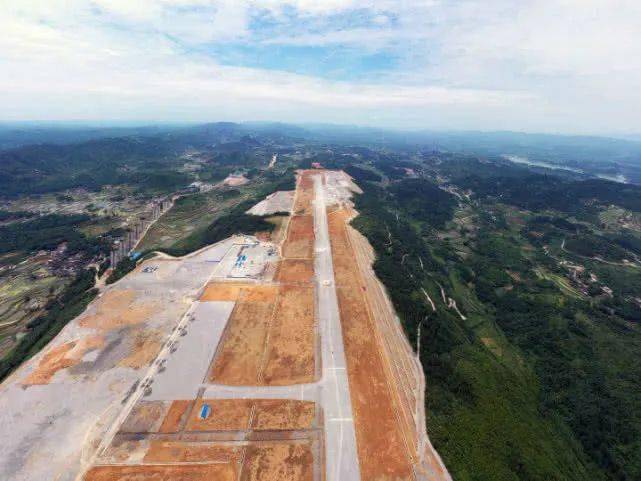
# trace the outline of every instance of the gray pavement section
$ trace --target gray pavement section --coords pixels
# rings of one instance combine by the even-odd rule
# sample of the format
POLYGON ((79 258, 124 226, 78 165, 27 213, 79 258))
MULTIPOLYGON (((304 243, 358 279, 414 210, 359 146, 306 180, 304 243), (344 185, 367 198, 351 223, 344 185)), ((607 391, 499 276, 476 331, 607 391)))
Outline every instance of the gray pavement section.
POLYGON ((318 402, 324 409, 324 436, 326 481, 360 481, 360 472, 356 446, 356 442, 338 304, 334 282, 334 275, 328 229, 325 194, 321 174, 314 176, 314 190, 315 194, 314 209, 315 249, 315 277, 317 297, 316 316, 318 321, 322 363, 321 378, 315 383, 284 386, 231 386, 216 384, 206 385, 203 398, 242 399, 288 399, 312 401, 318 402))
MULTIPOLYGON (((5 435, 0 437, 0 481, 36 481, 45 480, 68 481, 76 478, 93 459, 93 441, 97 435, 106 442, 123 419, 118 414, 126 415, 130 406, 138 397, 140 391, 132 392, 124 406, 123 401, 134 384, 156 371, 137 370, 119 365, 118 361, 128 354, 132 342, 132 329, 116 329, 105 333, 105 346, 87 354, 77 366, 59 371, 48 384, 25 387, 21 382, 36 366, 51 348, 100 332, 81 326, 81 320, 95 311, 93 302, 85 312, 70 322, 48 346, 21 367, 0 385, 0 427, 5 435)), ((139 327, 171 338, 177 323, 183 316, 218 266, 218 262, 234 243, 234 239, 228 239, 179 260, 162 257, 145 261, 144 265, 157 267, 153 272, 146 273, 139 269, 102 291, 129 289, 135 291, 137 298, 160 305, 162 309, 149 316, 139 327)))
POLYGON ((205 377, 210 363, 234 306, 234 302, 196 302, 189 321, 185 326, 185 335, 178 338, 175 352, 171 353, 164 362, 164 369, 160 370, 154 379, 151 395, 145 396, 145 400, 162 400, 191 399, 196 398, 199 389, 205 377))
POLYGON ((234 386, 215 384, 211 384, 207 386, 203 393, 203 398, 238 399, 247 399, 251 398, 260 399, 284 399, 320 402, 321 400, 320 392, 321 388, 316 382, 311 384, 305 384, 282 386, 234 386))
POLYGON ((318 309, 317 316, 320 329, 322 360, 321 398, 325 420, 326 480, 331 481, 360 481, 360 474, 346 365, 339 312, 334 280, 334 276, 328 228, 325 193, 321 175, 317 175, 313 177, 315 194, 314 207, 315 253, 315 274, 317 286, 318 309))

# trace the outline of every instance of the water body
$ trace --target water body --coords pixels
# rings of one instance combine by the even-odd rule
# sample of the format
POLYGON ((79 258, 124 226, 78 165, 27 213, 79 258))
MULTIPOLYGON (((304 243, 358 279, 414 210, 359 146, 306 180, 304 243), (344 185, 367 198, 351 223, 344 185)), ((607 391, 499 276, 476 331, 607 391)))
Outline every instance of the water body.
POLYGON ((596 174, 596 177, 603 179, 626 184, 629 183, 628 179, 622 174, 618 174, 614 175, 610 174, 596 174))
POLYGON ((514 163, 546 168, 557 170, 562 170, 574 172, 584 174, 585 172, 581 169, 564 166, 541 161, 534 161, 524 157, 513 155, 503 155, 502 157, 514 163))
MULTIPOLYGON (((581 174, 586 174, 584 170, 572 167, 554 164, 542 161, 534 161, 522 156, 512 155, 502 155, 503 158, 517 164, 547 168, 555 170, 559 170, 568 171, 581 174)), ((627 178, 622 174, 608 174, 594 173, 596 174, 587 173, 588 174, 603 179, 621 183, 628 183, 627 178)))

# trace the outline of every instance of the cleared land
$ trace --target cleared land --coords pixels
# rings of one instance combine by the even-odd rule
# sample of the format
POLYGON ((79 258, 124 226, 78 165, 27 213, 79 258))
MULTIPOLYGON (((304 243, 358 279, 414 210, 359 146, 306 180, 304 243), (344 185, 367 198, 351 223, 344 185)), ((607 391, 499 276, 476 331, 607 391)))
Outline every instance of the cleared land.
POLYGON ((317 426, 317 407, 314 402, 288 399, 255 399, 210 399, 162 401, 142 401, 137 404, 120 428, 119 434, 152 433, 161 433, 168 434, 182 432, 213 431, 276 430, 307 430, 317 426), (209 407, 209 413, 205 419, 201 419, 201 411, 204 404, 209 407))
POLYGON ((248 385, 257 384, 262 365, 266 338, 277 300, 278 286, 255 286, 242 289, 238 300, 230 318, 227 330, 223 337, 221 350, 217 354, 210 377, 211 382, 235 385, 248 385))
POLYGON ((84 477, 85 481, 122 479, 129 480, 190 480, 195 479, 243 481, 247 480, 266 481, 274 480, 311 481, 314 473, 315 453, 319 451, 318 428, 320 416, 317 405, 313 402, 279 399, 198 399, 194 401, 176 400, 169 407, 167 402, 139 402, 127 419, 106 453, 99 460, 98 465, 89 470, 84 477), (207 415, 201 415, 206 404, 207 415), (162 420, 162 428, 156 430, 162 420))
POLYGON ((373 271, 372 265, 376 257, 372 247, 364 236, 350 226, 346 228, 364 284, 364 291, 370 314, 378 328, 379 345, 384 347, 380 351, 385 363, 388 380, 392 380, 391 386, 399 407, 396 412, 398 422, 407 440, 408 451, 418 473, 417 478, 433 481, 452 481, 439 455, 432 445, 427 435, 424 409, 425 403, 425 380, 422 367, 414 357, 414 353, 398 321, 393 307, 384 287, 373 271))
POLYGON ((277 282, 285 284, 300 284, 298 283, 309 284, 312 282, 314 273, 313 268, 313 261, 309 259, 284 259, 279 265, 275 278, 277 282))
POLYGON ((185 424, 187 420, 187 416, 193 402, 190 400, 174 400, 171 405, 160 427, 159 432, 164 433, 171 433, 178 432, 185 424))
MULTIPOLYGON (((316 343, 313 288, 285 285, 240 287, 237 302, 230 319, 219 351, 216 356, 210 375, 211 382, 233 385, 283 385, 312 381, 315 373, 314 347, 316 343)), ((223 295, 235 295, 226 288, 223 295)), ((208 299, 216 296, 209 294, 208 299)))
POLYGON ((143 460, 146 463, 159 463, 163 462, 188 463, 211 462, 238 465, 241 459, 242 448, 238 446, 227 445, 218 443, 195 443, 179 441, 151 441, 150 446, 143 460))
MULTIPOLYGON (((100 458, 100 463, 125 463, 129 465, 97 465, 87 473, 85 480, 136 480, 203 479, 255 481, 309 481, 322 480, 319 425, 322 421, 321 409, 316 402, 291 399, 260 399, 259 394, 251 398, 202 398, 201 390, 195 400, 139 401, 123 423, 110 446, 100 458)), ((282 224, 284 258, 278 267, 274 282, 267 281, 271 276, 255 276, 248 282, 230 282, 226 279, 215 280, 206 286, 199 298, 200 303, 234 303, 205 381, 237 387, 263 385, 283 386, 314 381, 316 374, 316 328, 313 279, 313 217, 308 214, 295 217, 292 222, 282 224)), ((240 251, 223 259, 219 268, 232 278, 243 254, 261 264, 262 260, 247 251, 240 251)), ((312 183, 303 179, 299 183, 309 187, 296 199, 300 208, 310 209, 312 183)), ((131 300, 124 296, 116 303, 132 307, 131 300)), ((173 368, 169 361, 166 372, 173 368)))
POLYGON ((291 212, 293 203, 295 191, 278 191, 272 194, 271 194, 265 199, 257 204, 246 212, 250 214, 262 216, 282 212, 291 212))
POLYGON ((252 408, 252 401, 247 399, 224 399, 210 400, 198 399, 185 428, 186 431, 242 431, 247 430, 249 426, 252 408), (210 413, 206 418, 202 419, 200 414, 204 403, 210 407, 210 413))
POLYGON ((23 381, 24 386, 48 384, 56 373, 61 370, 69 368, 80 363, 84 355, 88 352, 99 348, 104 345, 104 338, 101 336, 92 336, 79 340, 66 343, 52 349, 44 355, 35 370, 30 373, 23 381))
POLYGON ((168 408, 167 403, 159 402, 141 402, 136 405, 126 419, 120 428, 120 432, 127 433, 152 432, 156 432, 158 429, 162 420, 165 416, 168 408))
POLYGON ((251 443, 244 447, 235 447, 220 443, 160 442, 152 442, 149 450, 143 461, 158 464, 116 465, 102 465, 91 468, 84 477, 84 481, 250 481, 312 481, 314 460, 312 442, 308 440, 290 441, 251 443))
POLYGON ((81 327, 102 330, 109 330, 116 329, 131 325, 138 324, 146 320, 158 310, 159 306, 146 300, 132 289, 124 289, 122 290, 110 290, 100 297, 93 305, 93 312, 83 318, 80 322, 81 327))
POLYGON ((338 210, 328 217, 334 269, 348 371, 349 383, 355 422, 357 443, 362 479, 389 480, 409 480, 414 479, 412 464, 409 458, 404 437, 397 421, 396 408, 385 373, 385 368, 379 346, 372 332, 377 328, 370 317, 364 295, 364 286, 358 272, 358 268, 354 261, 355 257, 346 230, 346 223, 349 219, 347 211, 338 210))
POLYGON ((145 274, 139 268, 91 305, 76 324, 95 336, 71 337, 47 352, 29 374, 53 385, 60 371, 81 372, 94 350, 99 354, 95 362, 126 368, 151 367, 130 389, 140 396, 114 402, 112 422, 97 454, 91 460, 84 481, 210 480, 235 481, 367 481, 442 480, 417 466, 417 434, 413 424, 414 407, 423 401, 414 391, 421 388, 412 365, 412 353, 400 331, 385 323, 393 322, 389 302, 370 271, 371 251, 348 229, 350 180, 341 173, 306 171, 299 175, 293 216, 286 229, 277 270, 266 275, 263 266, 276 261, 276 246, 231 239, 213 251, 180 261, 152 260, 155 269, 145 274), (194 285, 199 292, 182 290, 174 299, 173 320, 161 329, 147 319, 164 314, 160 295, 148 300, 147 292, 156 292, 160 283, 171 294, 179 274, 182 282, 193 277, 192 269, 207 270, 194 285), (201 330, 200 316, 214 316, 215 306, 225 314, 215 329, 201 330), (209 339, 210 348, 199 362, 193 338, 209 339), (127 332, 127 337, 106 347, 116 333, 127 332), (177 389, 163 389, 163 383, 176 383, 177 389), (335 206, 326 220, 326 203, 335 206), (319 194, 312 210, 313 193, 319 194))
POLYGON ((206 288, 200 299, 202 301, 236 301, 238 300, 243 289, 251 288, 253 285, 245 283, 235 283, 211 282, 206 288))
MULTIPOLYGON (((232 385, 283 385, 312 382, 316 376, 315 348, 317 340, 314 309, 313 264, 314 227, 312 215, 291 217, 282 249, 283 257, 275 277, 276 285, 210 284, 200 300, 214 301, 235 300, 236 304, 212 366, 209 378, 211 382, 232 385)), ((304 210, 310 210, 313 193, 313 184, 308 175, 301 175, 294 203, 304 210)))
POLYGON ((293 215, 289 223, 287 235, 282 251, 283 258, 304 258, 311 259, 313 256, 314 232, 314 225, 312 203, 314 194, 313 185, 313 181, 310 171, 303 171, 298 179, 297 189, 294 201, 293 215))
POLYGON ((124 404, 141 385, 147 369, 163 344, 212 274, 223 252, 228 251, 232 241, 226 241, 184 259, 152 259, 116 283, 105 288, 102 295, 94 300, 83 313, 69 323, 51 343, 0 385, 0 408, 7 418, 21 420, 12 423, 11 436, 0 437, 0 479, 68 479, 83 468, 81 457, 84 453, 90 462, 93 448, 105 438, 104 432, 120 418, 124 404), (142 272, 146 266, 154 266, 155 271, 142 272))
POLYGON ((277 399, 201 399, 197 401, 185 428, 185 432, 208 431, 239 431, 304 430, 311 429, 315 426, 316 416, 315 402, 277 399), (209 407, 211 412, 206 419, 201 419, 200 415, 202 407, 205 403, 209 407))
POLYGON ((296 215, 312 215, 313 212, 311 203, 314 196, 312 175, 316 174, 312 171, 303 171, 299 177, 299 183, 298 181, 296 196, 294 200, 293 213, 296 215))
POLYGON ((314 381, 314 357, 315 335, 314 300, 313 287, 282 286, 281 287, 274 317, 270 327, 270 334, 267 352, 267 360, 262 373, 262 381, 267 385, 289 384, 309 382, 314 381))
POLYGON ((242 481, 313 481, 313 457, 310 442, 301 442, 299 443, 271 443, 267 445, 252 445, 247 449, 245 465, 243 469, 242 481))
POLYGON ((314 402, 304 401, 273 399, 264 399, 254 401, 255 410, 251 426, 252 430, 302 430, 311 429, 317 425, 317 421, 316 406, 314 402))
POLYGON ((106 466, 97 466, 91 469, 85 476, 85 481, 213 481, 234 481, 236 477, 236 466, 231 463, 217 463, 213 464, 156 465, 106 466))
POLYGON ((313 230, 313 217, 310 215, 305 215, 301 216, 293 216, 290 221, 287 238, 283 246, 282 253, 284 258, 304 258, 311 259, 313 254, 314 233, 313 230))

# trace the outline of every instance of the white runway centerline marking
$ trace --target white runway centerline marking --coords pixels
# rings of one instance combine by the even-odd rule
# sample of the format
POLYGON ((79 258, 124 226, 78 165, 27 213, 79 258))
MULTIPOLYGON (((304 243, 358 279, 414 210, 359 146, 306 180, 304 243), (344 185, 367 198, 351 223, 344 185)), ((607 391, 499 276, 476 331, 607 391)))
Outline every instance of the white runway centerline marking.
POLYGON ((328 481, 360 481, 360 474, 348 381, 338 304, 335 286, 325 198, 325 188, 322 181, 322 174, 313 176, 315 197, 314 204, 315 257, 314 262, 318 296, 318 319, 321 334, 322 360, 321 398, 326 417, 325 430, 326 462, 326 475, 328 481))

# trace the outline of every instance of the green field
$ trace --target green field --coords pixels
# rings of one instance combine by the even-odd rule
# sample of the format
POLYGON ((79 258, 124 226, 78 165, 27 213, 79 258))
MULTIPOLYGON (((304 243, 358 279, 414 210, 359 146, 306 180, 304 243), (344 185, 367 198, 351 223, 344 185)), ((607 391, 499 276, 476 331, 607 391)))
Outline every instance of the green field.
POLYGON ((49 298, 59 293, 69 281, 52 275, 46 268, 47 256, 31 256, 15 264, 13 268, 7 268, 7 264, 4 264, 5 268, 0 273, 0 359, 15 345, 16 337, 22 330, 27 323, 38 315, 49 298))
MULTIPOLYGON (((218 188, 209 192, 186 196, 176 201, 173 207, 154 224, 150 228, 137 249, 142 252, 162 250, 175 254, 185 254, 212 242, 212 230, 218 221, 223 220, 228 223, 236 218, 240 228, 242 224, 242 214, 266 196, 277 190, 292 190, 294 186, 294 176, 291 170, 274 178, 258 177, 245 185, 231 188, 227 187, 218 188)), ((233 221, 229 226, 233 234, 233 221)), ((246 216, 250 221, 252 216, 246 216)))
POLYGON ((138 251, 146 251, 171 248, 187 237, 197 235, 205 229, 218 216, 227 209, 247 198, 249 189, 241 188, 227 193, 216 191, 186 196, 176 201, 175 205, 152 225, 138 246, 138 251))

